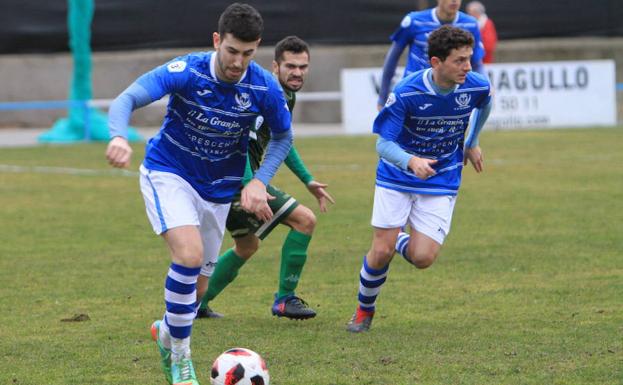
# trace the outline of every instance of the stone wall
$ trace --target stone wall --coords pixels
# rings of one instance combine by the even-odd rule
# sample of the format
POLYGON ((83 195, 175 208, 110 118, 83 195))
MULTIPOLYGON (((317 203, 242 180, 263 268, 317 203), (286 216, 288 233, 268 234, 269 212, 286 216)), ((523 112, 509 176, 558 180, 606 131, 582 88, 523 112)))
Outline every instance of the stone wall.
MULTIPOLYGON (((67 54, 47 54, 43 55, 0 55, 0 102, 43 100, 61 100, 67 98, 72 68, 72 57, 67 54)), ((563 60, 614 59, 617 64, 617 82, 623 82, 623 38, 576 38, 572 39, 548 39, 501 41, 496 55, 498 62, 517 62, 563 60)), ((93 54, 93 81, 94 99, 112 99, 141 74, 158 65, 192 49, 99 52, 93 54)), ((339 91, 340 68, 369 67, 381 67, 388 46, 384 45, 366 46, 312 46, 311 70, 304 91, 339 91)), ((0 127, 47 127, 66 113, 62 110, 23 110, 19 111, 1 111, 0 116, 0 127)), ((331 123, 340 122, 340 101, 298 103, 294 116, 296 122, 315 123, 331 123)), ((138 126, 159 126, 162 115, 163 107, 149 106, 134 113, 133 123, 138 126)), ((264 47, 259 50, 256 60, 262 65, 268 68, 272 59, 272 48, 264 47)), ((619 99, 619 121, 623 116, 623 100, 619 99)))

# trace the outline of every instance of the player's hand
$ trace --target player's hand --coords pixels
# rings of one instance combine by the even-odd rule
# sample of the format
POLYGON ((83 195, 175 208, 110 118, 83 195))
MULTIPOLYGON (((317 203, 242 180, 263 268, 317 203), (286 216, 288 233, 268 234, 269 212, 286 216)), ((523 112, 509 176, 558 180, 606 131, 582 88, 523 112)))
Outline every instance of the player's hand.
POLYGON ((436 174, 435 170, 431 166, 438 162, 435 160, 429 159, 413 156, 409 161, 408 166, 415 174, 418 178, 422 179, 426 179, 436 174))
POLYGON ((321 213, 327 212, 328 208, 327 202, 334 204, 336 203, 329 193, 325 190, 329 185, 316 181, 311 180, 307 185, 307 187, 311 194, 315 196, 318 201, 321 213))
POLYGON ((106 152, 106 157, 108 161, 113 167, 122 168, 127 168, 130 164, 131 157, 132 153, 132 149, 126 139, 122 137, 117 136, 112 139, 109 143, 106 152))
POLYGON ((266 186, 259 180, 254 178, 244 187, 241 193, 241 207, 246 211, 255 214, 258 219, 264 221, 269 221, 272 217, 273 214, 267 201, 275 198, 266 192, 266 186))
POLYGON ((464 151, 464 164, 466 166, 468 159, 478 174, 483 171, 483 164, 484 160, 480 146, 476 146, 472 148, 466 148, 464 151))

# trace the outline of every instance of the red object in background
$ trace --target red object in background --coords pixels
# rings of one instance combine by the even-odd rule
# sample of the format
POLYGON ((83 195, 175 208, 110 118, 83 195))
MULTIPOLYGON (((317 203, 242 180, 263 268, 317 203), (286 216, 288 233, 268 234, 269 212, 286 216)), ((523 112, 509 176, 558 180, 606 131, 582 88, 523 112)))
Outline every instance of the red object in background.
POLYGON ((485 53, 485 55, 483 59, 483 63, 492 63, 494 60, 494 54, 498 40, 497 36, 497 32, 495 26, 493 22, 490 18, 486 18, 484 24, 479 22, 482 42, 483 42, 485 53))

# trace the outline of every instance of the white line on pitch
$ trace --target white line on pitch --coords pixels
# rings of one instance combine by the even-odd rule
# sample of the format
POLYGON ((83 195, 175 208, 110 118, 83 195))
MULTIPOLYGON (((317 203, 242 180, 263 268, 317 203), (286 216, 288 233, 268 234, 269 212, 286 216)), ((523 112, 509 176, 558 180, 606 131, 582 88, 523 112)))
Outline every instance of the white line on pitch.
POLYGON ((114 176, 135 177, 139 176, 139 172, 126 170, 114 169, 107 170, 85 169, 62 167, 34 166, 24 166, 0 164, 0 172, 21 173, 57 174, 88 176, 114 176))

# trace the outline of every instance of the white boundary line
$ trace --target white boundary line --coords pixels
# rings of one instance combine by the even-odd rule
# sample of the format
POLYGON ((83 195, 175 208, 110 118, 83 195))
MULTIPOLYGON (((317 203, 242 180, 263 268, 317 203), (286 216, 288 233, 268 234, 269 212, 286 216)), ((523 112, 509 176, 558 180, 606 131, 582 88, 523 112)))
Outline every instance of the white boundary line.
POLYGON ((0 172, 15 173, 26 173, 49 174, 59 174, 85 176, 112 176, 135 177, 139 177, 139 172, 119 169, 104 170, 90 169, 85 169, 62 167, 36 166, 24 166, 0 164, 0 172))

